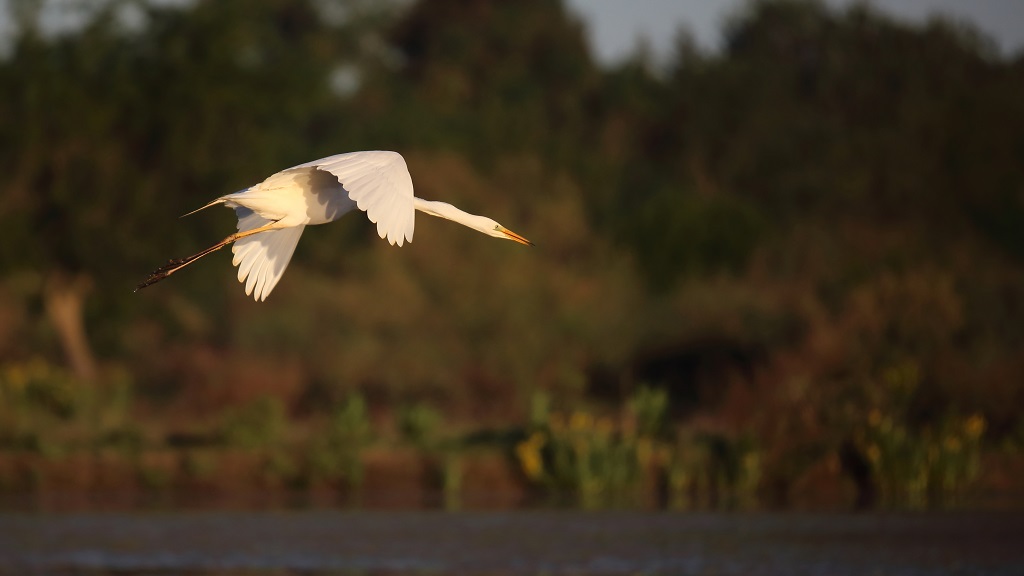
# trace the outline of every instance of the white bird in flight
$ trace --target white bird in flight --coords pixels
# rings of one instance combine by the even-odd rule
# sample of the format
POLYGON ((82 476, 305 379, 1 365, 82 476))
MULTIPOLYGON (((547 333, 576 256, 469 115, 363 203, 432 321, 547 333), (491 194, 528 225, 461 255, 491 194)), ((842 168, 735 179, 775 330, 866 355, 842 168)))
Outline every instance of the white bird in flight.
POLYGON ((135 290, 144 288, 167 277, 202 257, 232 243, 233 265, 238 267, 238 280, 245 283, 245 292, 257 301, 264 301, 283 275, 305 226, 333 222, 358 206, 376 226, 379 236, 398 246, 413 239, 415 210, 456 222, 493 237, 509 239, 527 245, 534 244, 489 218, 467 213, 447 203, 424 200, 413 195, 413 184, 404 159, 399 153, 387 151, 362 151, 335 155, 286 169, 247 189, 220 197, 190 214, 220 203, 234 209, 238 219, 237 232, 205 250, 185 258, 172 260, 148 276, 135 290))

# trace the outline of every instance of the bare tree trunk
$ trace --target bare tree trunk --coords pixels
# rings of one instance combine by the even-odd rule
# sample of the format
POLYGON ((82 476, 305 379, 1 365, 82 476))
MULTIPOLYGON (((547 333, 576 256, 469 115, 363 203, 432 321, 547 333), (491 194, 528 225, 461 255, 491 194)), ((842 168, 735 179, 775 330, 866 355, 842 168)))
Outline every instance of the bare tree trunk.
POLYGON ((83 303, 92 283, 88 277, 80 275, 71 276, 61 273, 50 274, 45 284, 43 292, 45 309, 49 320, 56 331, 70 368, 77 379, 86 382, 95 382, 97 369, 95 359, 91 350, 85 330, 83 312, 83 303))

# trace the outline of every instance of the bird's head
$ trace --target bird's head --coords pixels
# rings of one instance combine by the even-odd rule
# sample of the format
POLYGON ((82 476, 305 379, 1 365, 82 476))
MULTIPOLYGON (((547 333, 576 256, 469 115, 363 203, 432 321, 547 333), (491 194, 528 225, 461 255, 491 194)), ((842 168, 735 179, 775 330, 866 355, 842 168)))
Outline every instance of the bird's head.
POLYGON ((435 201, 429 201, 418 198, 414 198, 416 209, 429 214, 456 222, 487 235, 498 238, 509 239, 528 246, 533 246, 534 244, 522 236, 510 230, 488 217, 470 214, 447 203, 435 201))
POLYGON ((494 237, 508 239, 529 246, 534 246, 534 243, 528 240, 522 236, 508 229, 497 222, 488 218, 483 218, 484 222, 481 223, 480 231, 494 237))

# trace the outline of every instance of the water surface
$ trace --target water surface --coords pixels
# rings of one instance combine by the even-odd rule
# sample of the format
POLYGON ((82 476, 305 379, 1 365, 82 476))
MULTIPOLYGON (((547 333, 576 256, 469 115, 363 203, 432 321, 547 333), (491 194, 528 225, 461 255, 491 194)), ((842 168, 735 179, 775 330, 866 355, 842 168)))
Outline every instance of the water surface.
POLYGON ((311 576, 332 574, 419 575, 429 574, 502 575, 569 574, 732 575, 840 575, 1024 574, 1024 518, 1016 514, 971 513, 884 514, 880 515, 732 514, 548 511, 483 512, 301 511, 257 512, 208 511, 163 513, 0 513, 0 574, 98 575, 301 574, 311 576))

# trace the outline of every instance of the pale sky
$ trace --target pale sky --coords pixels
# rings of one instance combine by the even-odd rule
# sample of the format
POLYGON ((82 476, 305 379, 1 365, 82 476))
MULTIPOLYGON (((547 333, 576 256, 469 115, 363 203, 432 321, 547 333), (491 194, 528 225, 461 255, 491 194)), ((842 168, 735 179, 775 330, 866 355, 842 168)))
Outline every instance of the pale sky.
MULTIPOLYGON (((726 17, 748 4, 749 0, 564 0, 573 12, 581 16, 587 26, 595 56, 602 63, 614 63, 634 52, 641 38, 645 38, 656 62, 666 60, 671 53, 677 31, 681 26, 694 35, 699 45, 710 50, 716 48, 720 42, 719 34, 726 17)), ((913 23, 922 23, 935 13, 970 21, 994 40, 1004 56, 1024 51, 1024 0, 866 0, 872 5, 893 17, 913 23)), ((52 28, 75 27, 77 9, 88 4, 77 0, 42 0, 49 14, 46 20, 52 28)), ((0 54, 12 26, 6 14, 11 0, 0 0, 0 54)), ((859 0, 823 0, 833 7, 847 7, 859 0)), ((149 0, 161 3, 187 3, 195 0, 149 0)))
MULTIPOLYGON (((714 49, 720 43, 719 33, 727 16, 748 4, 747 0, 565 0, 571 9, 582 17, 587 26, 595 56, 603 63, 613 63, 633 53, 640 37, 644 36, 656 59, 665 59, 671 52, 675 36, 680 26, 689 30, 703 48, 714 49)), ((924 23, 934 13, 970 21, 995 41, 1004 55, 1018 54, 1024 47, 1024 0, 871 0, 867 3, 897 19, 915 23, 924 23)), ((825 0, 827 5, 844 8, 854 4, 854 0, 825 0)))

